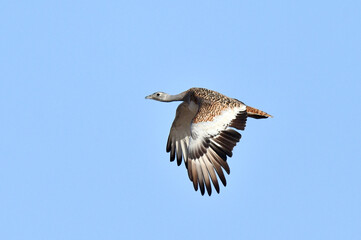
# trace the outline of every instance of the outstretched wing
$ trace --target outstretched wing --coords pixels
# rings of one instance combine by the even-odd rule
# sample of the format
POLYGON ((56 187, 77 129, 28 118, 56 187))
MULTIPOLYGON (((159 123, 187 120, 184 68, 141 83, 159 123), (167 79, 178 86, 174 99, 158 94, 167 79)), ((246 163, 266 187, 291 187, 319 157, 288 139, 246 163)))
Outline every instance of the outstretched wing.
POLYGON ((242 130, 245 128, 247 116, 245 105, 241 103, 237 106, 231 107, 217 106, 213 103, 205 103, 199 104, 199 110, 192 121, 191 126, 191 136, 188 151, 188 174, 193 183, 194 188, 197 192, 199 186, 202 196, 206 190, 210 196, 212 191, 211 183, 219 194, 219 186, 216 173, 225 187, 226 185, 226 179, 223 173, 222 168, 229 174, 230 170, 226 161, 228 156, 231 157, 234 146, 238 143, 242 135, 230 127, 242 130), (214 108, 218 108, 216 112, 214 108))
POLYGON ((174 161, 177 156, 177 162, 178 166, 181 165, 182 159, 182 155, 187 167, 188 151, 188 147, 190 139, 191 133, 191 123, 198 110, 198 105, 192 104, 191 107, 188 103, 184 102, 178 106, 176 111, 176 115, 171 128, 167 143, 166 151, 170 153, 170 161, 174 161))

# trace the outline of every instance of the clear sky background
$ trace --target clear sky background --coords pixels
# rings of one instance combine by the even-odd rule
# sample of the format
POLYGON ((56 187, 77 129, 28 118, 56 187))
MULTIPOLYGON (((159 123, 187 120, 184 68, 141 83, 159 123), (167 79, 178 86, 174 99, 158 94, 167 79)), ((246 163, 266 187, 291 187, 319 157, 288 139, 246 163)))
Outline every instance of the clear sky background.
POLYGON ((186 1, 1 1, 0 11, 0 239, 52 239, 252 239, 361 239, 361 1, 186 1), (165 151, 166 142, 178 103, 162 103, 143 99, 156 90, 176 94, 191 87, 203 87, 215 90, 272 114, 274 119, 258 120, 250 119, 229 163, 231 170, 226 188, 222 187, 220 195, 204 196, 194 191, 184 166, 177 167, 165 151))

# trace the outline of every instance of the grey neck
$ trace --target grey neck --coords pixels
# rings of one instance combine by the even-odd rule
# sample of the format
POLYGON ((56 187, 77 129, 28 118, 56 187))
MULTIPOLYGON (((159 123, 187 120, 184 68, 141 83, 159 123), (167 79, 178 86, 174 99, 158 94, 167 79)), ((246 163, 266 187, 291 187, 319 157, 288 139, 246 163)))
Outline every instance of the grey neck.
POLYGON ((167 99, 166 100, 167 102, 178 101, 185 101, 187 96, 187 91, 181 93, 180 94, 174 95, 168 95, 167 99))

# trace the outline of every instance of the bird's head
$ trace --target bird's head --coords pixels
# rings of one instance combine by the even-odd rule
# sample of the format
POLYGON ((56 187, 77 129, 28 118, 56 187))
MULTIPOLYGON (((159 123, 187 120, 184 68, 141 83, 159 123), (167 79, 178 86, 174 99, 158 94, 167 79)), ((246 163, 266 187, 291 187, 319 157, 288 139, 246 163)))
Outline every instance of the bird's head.
POLYGON ((150 95, 145 97, 145 99, 151 99, 159 101, 166 102, 168 100, 169 94, 162 92, 156 92, 150 95))

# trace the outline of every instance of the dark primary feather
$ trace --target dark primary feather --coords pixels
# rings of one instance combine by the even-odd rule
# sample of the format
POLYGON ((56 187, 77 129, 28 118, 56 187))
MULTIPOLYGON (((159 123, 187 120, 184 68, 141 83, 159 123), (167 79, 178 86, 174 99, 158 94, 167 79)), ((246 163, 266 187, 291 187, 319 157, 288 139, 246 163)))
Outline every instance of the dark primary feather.
MULTIPOLYGON (((217 173, 217 174, 221 181, 224 186, 226 186, 227 182, 226 183, 226 179, 222 170, 221 166, 217 160, 215 158, 211 152, 208 156, 208 158, 212 164, 217 173)), ((226 161, 225 163, 227 164, 226 161)))
POLYGON ((223 155, 224 157, 223 159, 222 157, 219 153, 215 151, 213 147, 209 150, 211 154, 215 161, 216 160, 218 162, 227 173, 228 174, 230 173, 230 169, 226 160, 227 160, 227 158, 225 154, 223 155))
POLYGON ((244 130, 246 125, 247 117, 247 113, 246 111, 242 111, 237 114, 236 118, 231 121, 230 127, 233 127, 239 130, 244 130))
POLYGON ((196 165, 197 172, 198 176, 198 182, 200 190, 202 195, 204 195, 205 191, 204 181, 204 177, 199 160, 197 160, 196 165))
POLYGON ((224 151, 217 145, 212 140, 210 143, 210 146, 215 153, 223 160, 225 161, 227 160, 227 156, 225 152, 226 151, 224 151))
POLYGON ((175 157, 175 149, 172 145, 170 156, 170 161, 174 161, 175 157))
POLYGON ((208 171, 207 169, 204 161, 202 157, 199 161, 200 161, 200 164, 203 176, 204 181, 207 191, 208 194, 211 195, 211 191, 212 191, 210 180, 208 176, 208 171))
POLYGON ((176 146, 177 152, 177 165, 180 166, 182 162, 182 151, 180 150, 181 148, 180 143, 178 140, 176 143, 177 148, 176 146))
POLYGON ((223 140, 219 137, 216 138, 211 140, 215 143, 219 145, 216 146, 219 147, 220 150, 224 152, 227 156, 232 157, 233 153, 232 155, 232 146, 228 145, 226 142, 222 141, 223 140))
POLYGON ((220 191, 218 182, 217 177, 211 162, 208 158, 203 158, 203 162, 204 162, 210 176, 213 184, 217 192, 218 194, 219 192, 220 191))
POLYGON ((172 145, 171 139, 171 135, 168 136, 168 137, 166 149, 166 152, 170 152, 171 150, 171 143, 172 145))
POLYGON ((196 167, 196 163, 194 161, 190 161, 189 163, 189 167, 191 164, 191 168, 189 169, 192 173, 192 180, 195 191, 199 190, 198 189, 198 176, 196 167))

